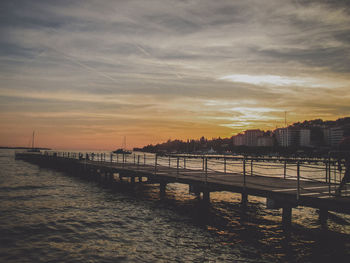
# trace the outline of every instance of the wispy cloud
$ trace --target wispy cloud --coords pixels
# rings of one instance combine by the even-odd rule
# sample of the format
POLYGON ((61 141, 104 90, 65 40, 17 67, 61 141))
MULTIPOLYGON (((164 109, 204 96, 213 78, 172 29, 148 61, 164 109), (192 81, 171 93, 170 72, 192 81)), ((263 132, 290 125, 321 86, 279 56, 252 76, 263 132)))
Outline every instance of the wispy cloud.
POLYGON ((310 86, 314 87, 320 85, 315 83, 317 81, 314 79, 309 79, 295 78, 283 76, 269 75, 258 75, 237 74, 233 74, 235 75, 230 75, 221 77, 220 79, 223 80, 228 80, 233 82, 246 83, 256 85, 265 85, 288 86, 310 86))
MULTIPOLYGON (((0 93, 4 130, 0 137, 0 145, 9 142, 15 143, 20 134, 13 132, 15 127, 25 133, 32 129, 34 124, 38 129, 56 121, 63 127, 76 132, 79 127, 97 133, 102 143, 103 139, 130 133, 137 145, 178 136, 182 138, 201 136, 227 136, 249 127, 271 128, 286 109, 289 113, 291 121, 317 117, 334 119, 349 114, 347 90, 350 84, 350 25, 349 4, 345 1, 289 1, 267 0, 228 1, 192 0, 185 1, 159 0, 106 1, 82 0, 74 1, 15 0, 1 1, 0 32, 0 93), (104 120, 96 129, 92 128, 99 118, 104 120), (27 116, 27 121, 23 122, 23 116, 27 116)), ((54 133, 52 128, 45 128, 48 136, 54 133)))

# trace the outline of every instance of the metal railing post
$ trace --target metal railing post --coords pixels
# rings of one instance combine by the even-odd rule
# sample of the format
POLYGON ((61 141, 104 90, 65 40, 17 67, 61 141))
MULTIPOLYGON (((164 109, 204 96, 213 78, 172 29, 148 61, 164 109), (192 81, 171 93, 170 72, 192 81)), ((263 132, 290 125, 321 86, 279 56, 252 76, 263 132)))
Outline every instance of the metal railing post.
POLYGON ((154 174, 156 175, 157 171, 157 159, 158 157, 156 153, 155 158, 154 174))
POLYGON ((286 179, 287 163, 285 159, 284 164, 284 177, 282 178, 286 179))
POLYGON ((178 180, 179 168, 179 157, 177 157, 177 173, 176 177, 178 180))
POLYGON ((299 200, 300 194, 300 163, 298 160, 297 165, 297 200, 299 200))
POLYGON ((113 156, 111 152, 110 157, 110 161, 112 164, 113 160, 113 156))
POLYGON ((202 169, 204 172, 205 168, 205 157, 202 157, 202 169))
POLYGON ((246 186, 246 157, 244 157, 243 160, 243 185, 245 189, 246 186))
POLYGON ((117 152, 116 157, 117 157, 116 159, 117 165, 119 162, 119 154, 117 152))
POLYGON ((251 176, 253 176, 253 159, 251 159, 251 168, 250 166, 251 170, 251 174, 250 172, 251 176))
POLYGON ((134 166, 136 163, 136 158, 135 154, 133 154, 134 160, 134 166))
POLYGON ((138 155, 137 162, 137 166, 139 170, 140 160, 140 155, 138 155))
POLYGON ((171 157, 169 155, 168 160, 168 166, 170 169, 171 165, 171 157))
POLYGON ((224 174, 226 174, 226 157, 224 157, 224 174))
POLYGON ((146 154, 144 154, 144 167, 146 164, 146 154))
POLYGON ((185 156, 183 161, 184 161, 183 165, 184 163, 184 169, 186 169, 186 158, 185 156))
POLYGON ((329 169, 328 170, 328 175, 329 173, 328 179, 328 183, 329 195, 331 195, 331 165, 330 158, 329 156, 328 165, 329 169))
POLYGON ((207 158, 205 158, 205 180, 207 181, 205 181, 207 184, 208 174, 208 169, 207 162, 207 158))

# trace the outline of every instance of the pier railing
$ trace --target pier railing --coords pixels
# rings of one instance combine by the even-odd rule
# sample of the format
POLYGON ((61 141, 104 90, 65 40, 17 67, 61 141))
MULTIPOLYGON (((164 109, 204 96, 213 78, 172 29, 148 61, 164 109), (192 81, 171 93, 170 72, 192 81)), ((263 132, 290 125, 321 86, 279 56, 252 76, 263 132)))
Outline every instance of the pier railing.
MULTIPOLYGON (((303 187, 302 182, 307 181, 326 183, 328 187, 327 191, 329 196, 333 196, 337 194, 337 190, 344 175, 346 167, 344 159, 328 158, 320 158, 316 159, 300 158, 246 157, 238 157, 232 156, 226 157, 214 156, 170 155, 166 156, 162 155, 141 153, 125 154, 81 152, 58 152, 47 151, 40 153, 42 154, 59 158, 68 158, 96 162, 117 164, 137 170, 143 167, 151 168, 155 175, 159 172, 168 168, 176 169, 176 173, 182 176, 186 176, 186 171, 193 170, 200 170, 205 181, 209 178, 219 174, 229 176, 242 176, 244 187, 248 176, 260 176, 275 177, 283 179, 295 180, 296 184, 297 200, 302 195, 307 195, 308 189, 303 187)), ((350 196, 349 191, 346 189, 340 193, 343 196, 350 196)), ((320 188, 320 194, 325 194, 325 190, 320 188)), ((313 189, 312 193, 318 190, 313 189)))

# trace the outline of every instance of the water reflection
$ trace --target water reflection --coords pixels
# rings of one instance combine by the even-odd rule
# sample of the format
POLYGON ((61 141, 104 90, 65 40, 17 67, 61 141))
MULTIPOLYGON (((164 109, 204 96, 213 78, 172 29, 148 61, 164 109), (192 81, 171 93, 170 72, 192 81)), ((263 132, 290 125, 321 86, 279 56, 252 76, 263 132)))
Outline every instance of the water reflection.
POLYGON ((281 226, 281 210, 269 210, 265 208, 265 199, 250 196, 248 205, 244 208, 240 204, 241 195, 225 192, 211 193, 211 206, 206 206, 189 193, 187 186, 179 184, 168 184, 165 199, 159 199, 159 187, 154 185, 136 185, 135 190, 126 184, 119 184, 112 187, 92 181, 88 181, 19 161, 14 162, 12 152, 4 152, 0 158, 0 239, 1 245, 0 262, 45 262, 52 261, 75 262, 79 261, 128 262, 152 262, 156 261, 173 262, 306 262, 338 260, 340 262, 349 259, 350 229, 348 216, 333 214, 328 221, 328 229, 321 229, 316 210, 309 208, 293 209, 293 231, 287 236, 281 226))

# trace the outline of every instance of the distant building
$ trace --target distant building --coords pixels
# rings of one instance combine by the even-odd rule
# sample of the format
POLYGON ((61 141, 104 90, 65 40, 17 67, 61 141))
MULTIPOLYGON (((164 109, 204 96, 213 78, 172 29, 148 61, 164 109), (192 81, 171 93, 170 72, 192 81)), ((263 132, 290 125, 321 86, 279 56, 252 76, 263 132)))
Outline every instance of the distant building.
POLYGON ((274 131, 277 142, 278 145, 284 147, 297 146, 299 143, 299 129, 290 127, 286 127, 288 128, 279 128, 274 131))
POLYGON ((257 138, 257 146, 266 147, 270 147, 274 146, 274 141, 273 137, 269 136, 261 136, 257 138))
POLYGON ((339 127, 331 127, 329 130, 329 145, 333 147, 337 146, 342 139, 343 139, 344 131, 343 127, 337 126, 339 127))
POLYGON ((274 131, 274 132, 276 139, 278 145, 283 147, 287 147, 288 145, 288 141, 287 128, 279 128, 274 131))
POLYGON ((331 145, 330 138, 330 128, 328 127, 324 127, 322 128, 323 138, 323 143, 325 146, 329 146, 331 145))
POLYGON ((245 145, 245 138, 244 134, 239 134, 233 137, 233 144, 236 146, 241 146, 245 145))
POLYGON ((311 145, 311 130, 309 129, 300 129, 299 132, 299 146, 306 147, 312 146, 311 145))
POLYGON ((263 131, 262 131, 258 129, 253 129, 255 130, 247 130, 244 132, 245 140, 245 145, 248 146, 257 146, 258 144, 258 137, 264 136, 263 135, 263 131))

